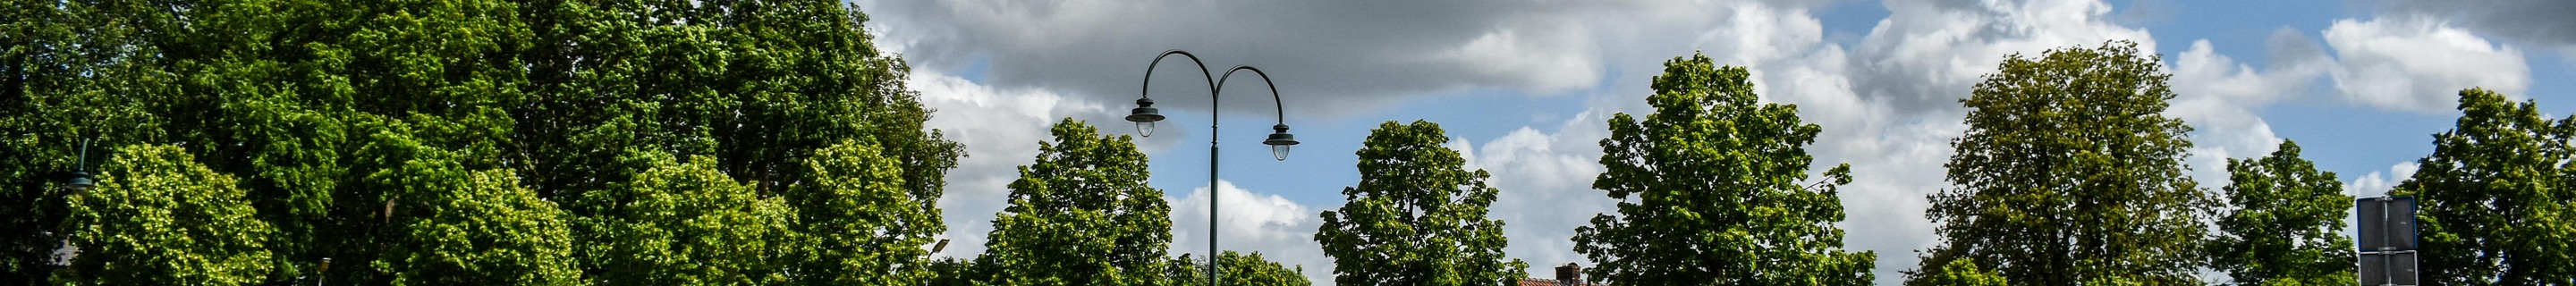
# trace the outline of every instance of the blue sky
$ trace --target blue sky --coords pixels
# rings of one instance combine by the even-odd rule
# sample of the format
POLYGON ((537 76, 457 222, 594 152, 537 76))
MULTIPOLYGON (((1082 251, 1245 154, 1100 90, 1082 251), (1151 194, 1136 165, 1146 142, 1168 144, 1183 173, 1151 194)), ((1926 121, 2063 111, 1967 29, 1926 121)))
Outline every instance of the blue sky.
MULTIPOLYGON (((2320 168, 2338 173, 2352 194, 2376 195, 2412 172, 2412 160, 2430 153, 2430 135, 2450 128, 2455 91, 2477 85, 2535 101, 2552 116, 2568 114, 2576 89, 2568 84, 2576 59, 2576 20, 2549 15, 2576 11, 2576 5, 2555 1, 1815 1, 1749 1, 1259 1, 1211 0, 1080 1, 858 1, 882 47, 904 54, 914 68, 911 85, 937 113, 931 125, 968 146, 971 155, 953 173, 943 207, 957 243, 941 255, 970 257, 977 253, 1016 166, 1029 163, 1049 124, 1066 117, 1088 121, 1111 133, 1135 134, 1120 118, 1133 105, 1148 60, 1166 49, 1186 49, 1202 57, 1212 73, 1240 64, 1261 67, 1279 86, 1293 131, 1303 141, 1287 161, 1273 161, 1260 141, 1274 118, 1270 97, 1255 79, 1235 78, 1223 95, 1223 246, 1301 265, 1319 283, 1330 284, 1331 262, 1310 241, 1319 213, 1342 205, 1341 189, 1357 182, 1354 151, 1369 129, 1384 121, 1428 120, 1442 124, 1474 168, 1487 169, 1504 193, 1491 215, 1507 222, 1508 255, 1539 266, 1591 262, 1570 250, 1573 229, 1615 202, 1589 186, 1607 114, 1644 111, 1645 84, 1665 60, 1695 52, 1754 70, 1758 90, 1767 102, 1798 104, 1803 118, 1828 130, 1811 148, 1821 168, 1850 162, 1857 181, 1843 190, 1847 249, 1877 251, 1879 284, 1893 284, 1936 239, 1921 214, 1924 195, 1939 190, 1950 139, 1963 129, 1956 99, 2005 55, 2128 39, 2163 56, 2178 96, 2168 114, 2195 126, 2192 168, 2205 187, 2223 186, 2221 159, 2260 156, 2282 139, 2297 140, 2320 168)), ((1174 200, 1175 253, 1205 252, 1209 110, 1205 85, 1186 60, 1165 60, 1149 87, 1170 118, 1149 138, 1138 138, 1153 160, 1154 182, 1174 200)))

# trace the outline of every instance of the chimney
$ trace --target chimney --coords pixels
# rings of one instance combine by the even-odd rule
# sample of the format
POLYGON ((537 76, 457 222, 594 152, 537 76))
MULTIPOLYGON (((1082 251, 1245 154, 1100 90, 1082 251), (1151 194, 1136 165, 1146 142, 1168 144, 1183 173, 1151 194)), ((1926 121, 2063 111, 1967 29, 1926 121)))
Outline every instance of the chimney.
POLYGON ((1581 267, 1575 263, 1569 263, 1565 265, 1556 267, 1556 280, 1558 280, 1560 285, 1581 285, 1585 284, 1582 278, 1581 267))

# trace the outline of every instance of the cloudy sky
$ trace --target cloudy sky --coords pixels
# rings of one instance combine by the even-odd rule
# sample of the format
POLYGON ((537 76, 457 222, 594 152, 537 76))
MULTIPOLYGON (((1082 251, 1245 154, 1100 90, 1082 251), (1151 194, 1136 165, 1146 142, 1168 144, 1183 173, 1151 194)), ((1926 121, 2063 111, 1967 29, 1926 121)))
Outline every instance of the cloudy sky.
POLYGON ((1133 134, 1122 117, 1140 92, 1151 91, 1171 118, 1142 143, 1153 160, 1154 186, 1166 190, 1176 222, 1174 253, 1203 253, 1206 248, 1210 116, 1222 125, 1222 248, 1255 251, 1296 266, 1319 283, 1331 284, 1331 263, 1310 240, 1322 212, 1344 204, 1340 190, 1357 182, 1354 151, 1369 129, 1384 121, 1428 120, 1442 124, 1473 167, 1491 171, 1502 196, 1490 216, 1506 221, 1510 256, 1538 266, 1593 263, 1571 251, 1572 230, 1616 201, 1590 188, 1608 115, 1646 112, 1647 82, 1669 58, 1697 53, 1751 69, 1764 101, 1799 105, 1802 118, 1827 130, 1812 147, 1820 170, 1838 162, 1853 164, 1856 181, 1843 189, 1847 248, 1877 252, 1879 284, 1893 285, 1937 239, 1922 214, 1926 195, 1945 187, 1942 165, 1953 150, 1946 143, 1965 129, 1958 100, 2004 56, 2128 39, 2162 56, 2178 96, 2168 114, 2195 126, 2191 167, 2204 186, 2223 186, 2223 158, 2265 155, 2281 140, 2298 140, 2322 169, 2338 173, 2353 194, 2377 195, 2413 171, 2412 161, 2430 152, 2430 135, 2450 128, 2456 90, 2480 86, 2534 101, 2555 117, 2576 106, 2576 16, 2576 2, 2552 0, 2177 1, 1843 0, 1686 1, 1596 0, 1257 1, 1253 0, 858 0, 880 45, 902 54, 914 68, 909 84, 938 112, 932 123, 972 152, 951 175, 948 196, 940 202, 957 243, 938 255, 970 258, 978 252, 1017 166, 1030 163, 1049 123, 1068 117, 1133 134), (1179 58, 1165 61, 1151 86, 1141 84, 1151 57, 1171 48, 1192 51, 1214 72, 1246 64, 1267 71, 1285 102, 1286 119, 1303 142, 1286 161, 1273 161, 1262 144, 1274 107, 1256 78, 1231 80, 1220 106, 1213 106, 1195 66, 1179 58))

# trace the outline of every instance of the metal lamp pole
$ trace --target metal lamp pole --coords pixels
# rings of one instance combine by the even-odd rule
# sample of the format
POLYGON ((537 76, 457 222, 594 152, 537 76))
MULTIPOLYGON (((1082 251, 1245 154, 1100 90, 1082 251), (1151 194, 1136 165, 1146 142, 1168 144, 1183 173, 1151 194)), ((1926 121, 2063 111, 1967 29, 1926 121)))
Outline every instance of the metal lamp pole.
POLYGON ((1140 134, 1145 137, 1151 137, 1155 123, 1166 118, 1154 107, 1149 95, 1151 74, 1159 61, 1171 55, 1181 55, 1191 60, 1209 81, 1211 100, 1210 182, 1209 198, 1211 207, 1210 216, 1208 269, 1210 286, 1216 286, 1220 276, 1217 238, 1218 226, 1218 196, 1221 192, 1218 188, 1218 132, 1217 115, 1221 109, 1217 103, 1225 80, 1238 71, 1250 71, 1261 77, 1272 92, 1278 123, 1271 128, 1275 131, 1261 143, 1271 146, 1275 159, 1284 161, 1291 146, 1298 144, 1284 122, 1284 103, 1264 71, 1248 66, 1237 66, 1224 73, 1222 77, 1212 77, 1200 60, 1190 53, 1179 50, 1170 50, 1156 57, 1149 65, 1145 78, 1145 88, 1141 88, 1138 104, 1125 119, 1136 123, 1140 134))

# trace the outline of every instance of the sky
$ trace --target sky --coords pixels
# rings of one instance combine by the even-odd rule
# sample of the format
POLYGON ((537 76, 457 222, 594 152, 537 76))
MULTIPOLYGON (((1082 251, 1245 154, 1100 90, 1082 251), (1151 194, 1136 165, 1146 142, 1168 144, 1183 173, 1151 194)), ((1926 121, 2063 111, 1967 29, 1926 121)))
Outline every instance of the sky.
POLYGON ((1506 222, 1506 256, 1527 261, 1540 277, 1556 264, 1595 264, 1572 250, 1573 231, 1618 202, 1588 185, 1600 171, 1598 142, 1612 113, 1647 113, 1648 82, 1667 60, 1700 52, 1723 64, 1747 67, 1764 102, 1798 105, 1800 117, 1826 130, 1810 148, 1818 172, 1837 163, 1851 163, 1855 181, 1842 189, 1846 249, 1875 252, 1877 284, 1895 286, 1924 250, 1940 242, 1923 213, 1928 195, 1950 186, 1943 179, 1951 141, 1966 129, 1959 100, 2004 57, 2127 39, 2159 55, 2177 96, 2165 114, 2192 125, 2189 173, 2207 187, 2225 186, 2224 159, 2267 155, 2283 140, 2296 140, 2320 169, 2336 173, 2350 194, 2376 197, 2412 174, 2415 160, 2431 153, 2431 135, 2451 129, 2457 91, 2478 86, 2537 103, 2552 118, 2576 108, 2576 16, 2576 0, 2175 1, 1849 0, 1694 1, 1592 0, 1255 1, 1251 0, 856 0, 878 45, 905 58, 913 69, 907 83, 936 114, 928 125, 968 148, 940 201, 954 243, 936 256, 975 257, 1020 165, 1031 163, 1049 125, 1065 118, 1087 121, 1112 134, 1143 135, 1121 119, 1147 91, 1170 118, 1138 142, 1150 157, 1154 185, 1173 203, 1174 254, 1207 252, 1212 134, 1217 134, 1219 239, 1225 250, 1252 251, 1297 267, 1318 284, 1331 285, 1332 262, 1311 239, 1323 212, 1343 205, 1342 189, 1358 183, 1355 152, 1370 129, 1386 121, 1440 123, 1471 169, 1488 170, 1501 194, 1489 216, 1506 222), (1239 65, 1257 66, 1276 87, 1278 101, 1248 73, 1212 98, 1189 60, 1164 59, 1148 85, 1145 71, 1156 55, 1174 49, 1190 51, 1214 74, 1239 65), (1286 160, 1273 160, 1261 140, 1282 116, 1300 141, 1286 160))

